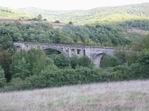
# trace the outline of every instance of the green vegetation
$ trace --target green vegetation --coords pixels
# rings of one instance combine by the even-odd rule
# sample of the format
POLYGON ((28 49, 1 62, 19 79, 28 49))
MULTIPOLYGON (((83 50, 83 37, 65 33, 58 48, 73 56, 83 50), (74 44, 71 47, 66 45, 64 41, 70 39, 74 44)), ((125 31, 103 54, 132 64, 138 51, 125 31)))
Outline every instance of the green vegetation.
POLYGON ((5 90, 20 89, 41 88, 46 87, 50 87, 74 84, 81 84, 94 82, 113 81, 125 80, 138 79, 144 79, 149 78, 149 61, 149 36, 147 36, 140 38, 139 37, 140 41, 134 40, 134 42, 127 39, 121 34, 121 30, 115 29, 116 27, 106 25, 76 26, 67 26, 60 30, 52 28, 45 24, 25 25, 20 25, 2 24, 0 27, 1 34, 0 37, 0 64, 1 66, 0 71, 0 75, 5 74, 5 78, 1 75, 0 86, 5 90), (126 51, 118 50, 113 57, 106 55, 102 58, 101 65, 102 68, 96 69, 90 60, 86 57, 76 58, 78 57, 67 58, 63 56, 60 52, 53 50, 47 50, 46 53, 40 50, 33 49, 29 51, 22 51, 17 52, 12 46, 13 41, 42 42, 46 41, 58 43, 63 43, 63 39, 67 43, 98 44, 102 46, 115 46, 119 48, 122 46, 124 47, 127 46, 132 47, 126 51), (130 53, 126 52, 130 50, 130 53), (121 35, 120 37, 117 35, 121 35))
MULTIPOLYGON (((69 43, 88 44, 97 44, 103 46, 111 46, 126 45, 130 43, 130 41, 124 37, 123 31, 119 29, 116 27, 114 27, 106 25, 102 25, 84 26, 73 26, 69 25, 60 30, 54 29, 49 26, 45 23, 38 23, 40 24, 28 25, 9 24, 1 24, 0 26, 1 36, 4 35, 5 35, 3 40, 1 38, 2 43, 6 43, 5 42, 2 41, 8 41, 8 40, 5 40, 6 39, 9 39, 9 45, 10 45, 10 42, 15 41, 34 42, 43 42, 62 43, 69 43)), ((3 46, 8 45, 6 44, 3 46)))
MULTIPOLYGON (((119 10, 119 7, 113 8, 112 13, 110 8, 105 9, 103 8, 90 10, 84 13, 84 11, 79 13, 87 14, 80 17, 84 16, 83 19, 75 18, 73 19, 79 19, 81 24, 88 22, 88 24, 84 25, 73 25, 72 22, 60 29, 55 29, 50 26, 47 21, 42 21, 45 16, 38 14, 38 16, 31 20, 38 20, 38 22, 33 24, 17 24, 19 23, 9 24, 1 23, 0 26, 0 87, 5 90, 22 89, 40 88, 76 84, 81 84, 94 82, 113 81, 125 80, 140 79, 145 79, 149 78, 149 38, 148 31, 149 33, 148 7, 147 9, 148 4, 142 4, 142 5, 130 6, 122 7, 123 10, 119 10), (101 61, 101 68, 98 69, 94 67, 93 63, 86 57, 77 57, 67 58, 59 52, 51 49, 45 51, 34 49, 27 51, 22 50, 20 51, 16 51, 13 46, 13 42, 33 42, 60 43, 93 45, 97 45, 103 47, 115 47, 117 50, 113 56, 104 55, 101 61), (136 8, 139 6, 140 9, 136 8)), ((0 10, 6 13, 13 13, 8 11, 0 10)), ((76 20, 72 20, 73 22, 76 20)))

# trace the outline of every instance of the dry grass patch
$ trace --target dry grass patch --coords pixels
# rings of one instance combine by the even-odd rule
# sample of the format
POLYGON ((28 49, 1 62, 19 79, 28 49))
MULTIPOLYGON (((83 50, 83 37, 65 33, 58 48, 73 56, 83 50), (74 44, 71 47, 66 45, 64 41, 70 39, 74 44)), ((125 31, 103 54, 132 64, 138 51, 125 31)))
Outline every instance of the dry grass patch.
POLYGON ((53 88, 37 90, 28 91, 12 92, 4 93, 0 93, 0 111, 149 111, 149 81, 131 81, 129 82, 120 82, 104 83, 85 85, 67 86, 59 88, 53 88))

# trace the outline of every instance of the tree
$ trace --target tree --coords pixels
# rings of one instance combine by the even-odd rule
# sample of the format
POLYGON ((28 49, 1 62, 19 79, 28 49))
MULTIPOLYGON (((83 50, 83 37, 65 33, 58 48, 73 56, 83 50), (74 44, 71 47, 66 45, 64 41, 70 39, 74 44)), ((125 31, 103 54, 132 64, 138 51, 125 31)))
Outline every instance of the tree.
POLYGON ((59 22, 61 21, 57 20, 53 23, 61 23, 59 22))
POLYGON ((73 25, 73 22, 71 21, 70 20, 68 24, 70 25, 73 25))
POLYGON ((11 79, 11 74, 10 69, 11 59, 11 55, 8 51, 4 50, 1 49, 0 52, 0 64, 2 67, 4 71, 5 75, 5 77, 8 83, 11 79))
POLYGON ((4 71, 5 75, 5 77, 8 83, 11 79, 11 74, 10 69, 11 59, 13 48, 13 35, 12 31, 11 31, 4 27, 5 28, 1 28, 0 31, 0 64, 2 67, 4 71))
POLYGON ((64 55, 60 54, 57 54, 59 55, 54 54, 53 56, 52 54, 53 61, 54 59, 54 64, 60 68, 68 67, 69 66, 69 62, 68 57, 67 59, 64 55))
POLYGON ((84 57, 82 57, 78 58, 78 65, 84 67, 92 67, 93 65, 93 64, 90 59, 86 56, 84 57))
POLYGON ((145 49, 149 49, 149 35, 147 35, 145 36, 138 41, 137 40, 134 46, 134 49, 140 51, 143 49, 144 50, 145 49))
POLYGON ((0 80, 5 78, 4 73, 4 71, 0 65, 0 80))
POLYGON ((42 17, 43 18, 41 14, 40 13, 37 17, 38 22, 39 21, 42 21, 42 17))
POLYGON ((0 49, 9 50, 11 48, 12 48, 13 41, 12 36, 12 32, 11 32, 7 29, 6 28, 2 28, 1 30, 0 28, 0 49))
POLYGON ((14 78, 18 77, 22 79, 26 79, 24 78, 29 77, 33 75, 40 75, 43 70, 48 66, 50 65, 51 69, 52 67, 54 68, 56 67, 51 59, 49 58, 48 57, 44 52, 40 50, 33 49, 28 51, 24 51, 16 52, 13 56, 12 61, 11 68, 13 75, 14 78))

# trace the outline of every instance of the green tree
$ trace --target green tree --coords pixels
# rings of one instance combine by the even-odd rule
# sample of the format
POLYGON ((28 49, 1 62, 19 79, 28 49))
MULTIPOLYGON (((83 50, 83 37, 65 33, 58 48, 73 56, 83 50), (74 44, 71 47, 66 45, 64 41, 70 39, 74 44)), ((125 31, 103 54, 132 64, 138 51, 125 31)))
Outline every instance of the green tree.
POLYGON ((4 79, 5 78, 4 75, 4 71, 0 65, 0 79, 4 79))
POLYGON ((93 64, 90 59, 86 56, 84 57, 82 57, 78 58, 78 65, 84 67, 93 67, 93 64))
POLYGON ((10 69, 11 59, 11 55, 8 51, 0 49, 0 64, 2 67, 4 71, 5 75, 5 77, 8 83, 11 79, 11 74, 10 69))
POLYGON ((38 22, 39 21, 42 21, 42 17, 43 18, 41 14, 40 13, 37 17, 38 22))
POLYGON ((27 51, 23 51, 17 52, 17 53, 13 55, 11 69, 12 69, 13 77, 18 77, 22 79, 26 79, 24 78, 34 75, 40 75, 43 70, 48 66, 50 65, 51 68, 56 68, 56 67, 51 59, 49 58, 48 57, 44 52, 40 50, 39 50, 34 49, 30 50, 26 52, 27 51))
POLYGON ((69 65, 69 59, 67 58, 62 54, 57 54, 59 55, 54 54, 54 56, 53 54, 51 58, 53 59, 55 65, 60 68, 68 67, 69 65))

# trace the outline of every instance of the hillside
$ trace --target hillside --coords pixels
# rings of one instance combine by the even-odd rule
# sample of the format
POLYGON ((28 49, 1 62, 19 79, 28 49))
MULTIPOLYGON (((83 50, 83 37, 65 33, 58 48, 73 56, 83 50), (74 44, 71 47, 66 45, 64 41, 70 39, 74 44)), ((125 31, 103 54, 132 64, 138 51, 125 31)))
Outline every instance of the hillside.
POLYGON ((32 15, 37 16, 38 14, 42 14, 43 16, 44 17, 51 21, 58 20, 65 22, 67 22, 71 21, 75 23, 82 24, 87 24, 99 22, 108 22, 129 20, 136 19, 148 19, 149 17, 149 3, 145 3, 143 4, 129 5, 125 6, 113 7, 97 8, 88 10, 83 10, 65 11, 52 11, 35 8, 31 7, 31 8, 20 9, 20 10, 28 13, 32 15))
POLYGON ((28 91, 12 92, 4 93, 0 93, 0 110, 3 111, 97 111, 101 110, 104 111, 148 111, 149 107, 149 81, 132 81, 128 82, 121 82, 107 83, 93 84, 87 85, 67 86, 59 88, 44 89, 28 91))
MULTIPOLYGON (((14 10, 2 7, 0 7, 0 17, 5 18, 22 18, 20 17, 27 18, 32 18, 36 17, 40 14, 49 21, 54 21, 58 20, 62 22, 67 23, 70 21, 71 21, 75 24, 81 25, 84 24, 93 25, 94 23, 94 26, 98 25, 99 23, 100 27, 103 27, 103 31, 105 28, 104 24, 105 25, 108 27, 114 27, 121 32, 124 36, 130 39, 134 39, 139 38, 139 36, 145 35, 149 33, 149 8, 149 3, 146 3, 142 4, 137 4, 124 6, 114 7, 110 7, 98 8, 87 10, 83 10, 63 11, 53 11, 47 10, 31 7, 26 8, 22 9, 14 10)), ((106 36, 109 34, 108 33, 104 31, 106 34, 99 34, 97 35, 104 36, 102 35, 106 36)), ((111 33, 111 31, 109 30, 107 31, 111 33)), ((118 35, 116 36, 120 36, 122 35, 118 35)), ((97 28, 99 26, 95 27, 97 28)))
POLYGON ((36 16, 40 14, 45 18, 46 18, 50 21, 52 21, 59 20, 63 22, 67 22, 71 21, 78 24, 83 24, 100 23, 114 22, 118 22, 128 20, 140 19, 142 20, 147 19, 148 21, 149 17, 149 3, 145 3, 143 4, 139 4, 123 6, 115 7, 110 7, 98 8, 87 10, 81 10, 63 11, 55 11, 47 10, 31 7, 24 8, 22 9, 14 10, 6 8, 0 7, 0 17, 21 18, 20 17, 30 17, 36 16))
POLYGON ((0 7, 0 18, 19 18, 23 17, 28 18, 29 16, 27 13, 17 10, 7 8, 3 7, 0 7))

